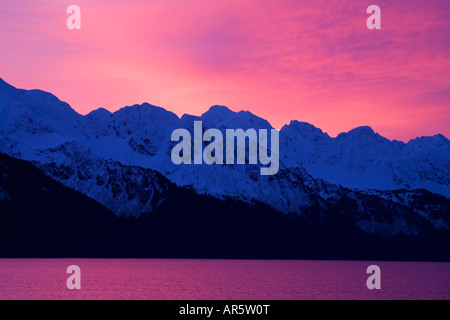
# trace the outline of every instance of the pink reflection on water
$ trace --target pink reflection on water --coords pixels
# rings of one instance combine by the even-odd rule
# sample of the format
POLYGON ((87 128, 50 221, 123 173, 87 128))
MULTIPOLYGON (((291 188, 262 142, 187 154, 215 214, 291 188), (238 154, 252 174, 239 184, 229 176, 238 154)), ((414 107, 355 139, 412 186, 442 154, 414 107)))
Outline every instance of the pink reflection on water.
POLYGON ((262 300, 333 299, 450 299, 450 263, 333 261, 225 260, 140 259, 0 259, 0 299, 138 299, 171 300, 175 299, 262 300), (368 290, 366 286, 366 267, 375 263, 381 267, 381 290, 368 290), (68 290, 66 286, 67 275, 66 268, 70 265, 78 265, 81 269, 81 290, 68 290))

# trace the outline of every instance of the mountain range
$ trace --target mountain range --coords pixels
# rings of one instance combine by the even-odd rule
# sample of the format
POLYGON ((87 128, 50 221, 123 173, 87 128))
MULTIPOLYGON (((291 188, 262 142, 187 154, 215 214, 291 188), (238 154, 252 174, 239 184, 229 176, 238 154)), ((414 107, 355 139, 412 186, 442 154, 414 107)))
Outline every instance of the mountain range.
MULTIPOLYGON (((449 260, 449 254, 436 249, 442 239, 450 239, 450 141, 442 135, 417 138, 406 143, 387 140, 368 127, 360 127, 333 138, 308 123, 294 121, 280 129, 280 169, 275 176, 261 176, 256 165, 174 165, 169 156, 174 143, 170 140, 172 131, 181 127, 192 131, 194 121, 201 120, 204 128, 232 129, 273 129, 269 122, 247 111, 234 112, 223 106, 214 106, 201 116, 184 115, 180 118, 172 112, 146 103, 123 108, 113 113, 101 108, 82 116, 52 94, 39 90, 17 89, 0 79, 0 151, 6 159, 0 167, 4 182, 0 184, 0 202, 9 209, 11 203, 22 203, 7 188, 8 162, 22 161, 41 173, 38 180, 49 179, 87 199, 72 199, 75 203, 89 201, 97 203, 97 209, 88 210, 96 218, 97 211, 106 212, 105 224, 111 228, 106 238, 115 239, 114 234, 128 239, 122 247, 113 240, 117 256, 128 256, 132 251, 135 256, 209 256, 205 246, 215 244, 219 257, 320 257, 324 258, 355 257, 371 258, 349 245, 355 241, 368 245, 383 258, 382 252, 394 259, 393 248, 409 252, 417 259, 425 258, 426 252, 435 252, 434 259, 449 260), (348 250, 337 249, 332 252, 317 243, 330 243, 331 238, 334 243, 346 243, 348 250), (297 250, 298 243, 315 239, 310 249, 297 250), (248 250, 241 250, 233 256, 231 248, 238 248, 249 244, 248 250), (180 243, 177 239, 192 245, 178 247, 167 243, 180 243), (424 245, 423 250, 411 247, 413 243, 424 245), (281 238, 290 244, 281 250, 281 238), (125 226, 135 240, 130 242, 125 226), (251 230, 253 225, 266 232, 251 230), (384 251, 374 245, 383 243, 384 251), (190 227, 183 229, 181 221, 190 227), (159 237, 161 229, 168 231, 159 237)), ((69 251, 82 254, 86 250, 85 246, 69 251)), ((37 212, 48 212, 40 207, 37 212)), ((89 202, 89 209, 96 206, 89 202)))

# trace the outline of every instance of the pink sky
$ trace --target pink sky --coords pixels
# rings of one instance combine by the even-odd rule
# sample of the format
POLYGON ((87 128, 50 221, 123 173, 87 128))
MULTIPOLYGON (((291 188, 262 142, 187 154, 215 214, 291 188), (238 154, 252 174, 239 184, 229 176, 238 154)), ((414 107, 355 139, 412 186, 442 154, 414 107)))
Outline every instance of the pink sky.
POLYGON ((280 128, 294 119, 311 123, 333 136, 358 126, 368 125, 387 138, 407 141, 414 137, 441 133, 450 138, 450 0, 378 0, 372 1, 348 0, 226 0, 222 1, 200 0, 110 1, 78 0, 71 1, 33 0, 15 0, 3 5, 0 14, 0 77, 16 87, 29 89, 37 88, 52 92, 82 114, 101 107, 114 111, 124 106, 146 102, 163 107, 180 115, 186 113, 200 115, 215 104, 225 105, 234 111, 247 110, 270 121, 274 127, 280 128), (366 29, 366 8, 372 4, 380 5, 382 14, 382 30, 366 29), (66 26, 66 7, 75 3, 81 7, 81 30, 68 30, 66 26))

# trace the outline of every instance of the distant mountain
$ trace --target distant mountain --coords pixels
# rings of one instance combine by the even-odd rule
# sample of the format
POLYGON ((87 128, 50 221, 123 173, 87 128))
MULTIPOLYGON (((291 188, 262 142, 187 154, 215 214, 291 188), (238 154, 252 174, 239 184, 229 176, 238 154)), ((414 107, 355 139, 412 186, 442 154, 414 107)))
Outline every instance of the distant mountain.
POLYGON ((288 125, 284 126, 280 133, 280 148, 283 152, 282 159, 288 168, 299 166, 305 168, 311 175, 329 182, 351 188, 388 190, 403 189, 424 189, 450 197, 450 141, 441 134, 430 137, 417 138, 406 143, 395 141, 391 141, 374 132, 370 127, 361 127, 354 129, 347 133, 342 133, 335 138, 330 137, 319 129, 307 123, 293 121, 288 125))
POLYGON ((295 216, 319 228, 333 229, 343 225, 350 228, 356 228, 364 233, 385 237, 399 236, 420 237, 450 230, 449 187, 450 150, 448 140, 441 135, 415 139, 406 144, 398 141, 390 141, 373 132, 369 127, 361 127, 333 138, 310 124, 294 121, 280 130, 280 170, 275 176, 261 176, 256 165, 174 165, 169 156, 174 143, 169 140, 174 129, 185 128, 192 131, 194 120, 202 120, 204 129, 272 128, 267 121, 248 112, 234 112, 223 106, 214 106, 201 116, 184 115, 180 118, 168 111, 145 103, 124 108, 112 113, 104 109, 98 109, 85 116, 80 115, 53 95, 39 90, 20 90, 0 80, 0 152, 33 162, 42 172, 65 185, 95 200, 120 217, 146 216, 168 206, 171 201, 181 201, 167 196, 175 186, 201 196, 210 196, 219 201, 233 201, 241 207, 264 206, 281 215, 295 216))
MULTIPOLYGON (((211 169, 216 178, 217 174, 232 180, 229 168, 209 169, 205 166, 183 167, 173 166, 168 156, 171 147, 170 134, 176 128, 192 129, 194 120, 202 120, 205 128, 272 128, 268 122, 248 112, 233 112, 222 106, 214 106, 200 117, 184 115, 180 120, 175 114, 146 103, 123 108, 112 114, 104 109, 96 110, 83 117, 51 94, 38 90, 17 90, 0 79, 0 134, 5 138, 0 144, 1 151, 29 160, 39 160, 44 157, 47 149, 57 147, 68 142, 74 142, 90 150, 99 157, 115 160, 127 165, 134 165, 159 171, 179 185, 191 185, 200 192, 209 192, 214 195, 228 195, 251 199, 265 200, 270 204, 285 211, 297 210, 299 206, 289 206, 276 200, 252 186, 243 186, 238 183, 220 183, 214 186, 215 179, 208 179, 208 187, 198 176, 205 177, 211 169)), ((407 143, 385 139, 368 127, 357 128, 333 138, 310 124, 293 121, 280 130, 280 155, 283 168, 303 167, 312 177, 350 188, 387 190, 404 189, 424 189, 450 197, 450 141, 442 135, 414 139, 407 143)), ((235 166, 231 171, 248 170, 252 171, 252 167, 235 166)), ((241 173, 237 181, 241 181, 241 173)))

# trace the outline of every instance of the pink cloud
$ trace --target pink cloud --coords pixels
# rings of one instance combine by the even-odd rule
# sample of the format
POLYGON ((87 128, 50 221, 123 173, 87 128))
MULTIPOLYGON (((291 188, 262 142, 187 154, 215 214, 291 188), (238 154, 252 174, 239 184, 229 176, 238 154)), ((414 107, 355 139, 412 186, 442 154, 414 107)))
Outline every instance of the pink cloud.
POLYGON ((430 97, 429 93, 446 91, 450 83, 449 38, 450 22, 446 16, 450 3, 444 0, 376 1, 382 11, 382 30, 372 31, 365 28, 367 2, 335 0, 301 1, 297 0, 267 1, 182 1, 120 1, 104 2, 81 0, 76 2, 82 9, 82 30, 70 31, 65 26, 65 4, 40 0, 34 1, 16 1, 0 14, 0 40, 6 49, 0 52, 2 67, 0 76, 18 87, 33 88, 37 87, 53 92, 83 114, 101 106, 113 110, 128 105, 147 101, 178 113, 202 114, 212 104, 224 104, 235 110, 245 109, 266 118, 277 128, 293 119, 307 121, 334 135, 360 125, 371 125, 375 130, 390 138, 405 140, 418 136, 439 133, 450 136, 448 94, 430 97))

